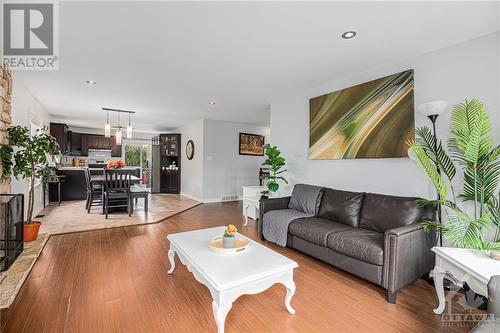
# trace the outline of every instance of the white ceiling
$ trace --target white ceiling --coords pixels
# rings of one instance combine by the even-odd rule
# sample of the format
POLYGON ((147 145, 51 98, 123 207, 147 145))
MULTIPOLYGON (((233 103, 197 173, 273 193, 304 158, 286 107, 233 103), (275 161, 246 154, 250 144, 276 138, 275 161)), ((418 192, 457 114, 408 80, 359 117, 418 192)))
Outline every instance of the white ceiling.
POLYGON ((272 96, 321 84, 327 81, 398 59, 409 57, 478 37, 499 30, 498 2, 323 2, 319 3, 285 2, 203 2, 61 2, 60 7, 60 71, 20 72, 16 74, 56 120, 76 126, 102 128, 104 119, 103 106, 136 110, 134 121, 137 131, 163 131, 175 128, 199 117, 262 125, 269 124, 269 103, 272 96), (339 35, 346 30, 357 30, 358 36, 352 40, 342 40, 339 35), (96 86, 85 85, 85 79, 98 81, 96 86), (216 106, 208 106, 209 101, 216 101, 216 106))

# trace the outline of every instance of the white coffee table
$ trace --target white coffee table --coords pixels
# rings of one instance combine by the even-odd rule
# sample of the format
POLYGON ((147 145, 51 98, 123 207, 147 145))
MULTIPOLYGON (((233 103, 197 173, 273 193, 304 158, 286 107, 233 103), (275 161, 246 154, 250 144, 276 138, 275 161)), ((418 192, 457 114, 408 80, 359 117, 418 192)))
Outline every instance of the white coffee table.
POLYGON ((466 282, 472 290, 481 295, 488 296, 488 282, 493 275, 500 275, 500 262, 492 259, 485 253, 477 250, 469 249, 445 247, 433 247, 432 251, 436 253, 436 261, 434 271, 434 283, 439 302, 438 307, 434 309, 434 313, 439 314, 443 313, 446 305, 443 281, 446 274, 450 274, 459 281, 466 282))
POLYGON ((291 307, 290 303, 295 290, 295 284, 293 280, 293 269, 299 267, 297 263, 270 249, 240 234, 236 236, 249 239, 250 245, 248 249, 237 255, 231 256, 218 254, 209 249, 208 242, 212 238, 223 234, 224 227, 211 228, 167 235, 167 239, 171 242, 168 256, 171 267, 167 273, 172 274, 175 268, 174 258, 176 253, 180 260, 194 276, 197 281, 205 285, 210 291, 213 300, 212 304, 213 312, 219 333, 224 332, 224 325, 225 319, 232 306, 233 302, 240 296, 246 294, 256 294, 264 291, 276 283, 281 283, 286 287, 285 306, 289 313, 294 314, 295 310, 291 307))

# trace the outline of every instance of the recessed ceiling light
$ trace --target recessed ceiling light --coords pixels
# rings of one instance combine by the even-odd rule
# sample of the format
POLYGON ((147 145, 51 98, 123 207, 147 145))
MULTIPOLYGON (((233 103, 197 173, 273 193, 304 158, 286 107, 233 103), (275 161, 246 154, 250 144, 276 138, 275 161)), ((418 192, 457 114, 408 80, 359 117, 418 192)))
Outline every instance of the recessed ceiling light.
POLYGON ((96 82, 91 80, 86 80, 85 82, 89 85, 96 85, 96 82))
POLYGON ((216 103, 214 102, 209 102, 209 105, 216 105, 216 103))
POLYGON ((351 39, 355 37, 357 33, 354 31, 347 31, 342 34, 342 38, 347 39, 351 39))

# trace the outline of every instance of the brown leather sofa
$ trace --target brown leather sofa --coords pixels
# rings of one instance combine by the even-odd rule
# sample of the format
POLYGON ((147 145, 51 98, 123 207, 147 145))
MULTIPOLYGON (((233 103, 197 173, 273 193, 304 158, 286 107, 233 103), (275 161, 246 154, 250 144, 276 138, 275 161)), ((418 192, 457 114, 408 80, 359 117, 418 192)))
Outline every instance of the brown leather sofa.
MULTIPOLYGON (((417 205, 414 198, 367 193, 350 192, 324 188, 318 198, 319 208, 314 216, 298 218, 289 222, 286 242, 287 246, 298 250, 385 288, 388 292, 388 302, 396 303, 396 291, 429 272, 434 266, 434 255, 430 249, 436 244, 436 234, 424 232, 421 222, 424 219, 435 219, 435 211, 433 207, 425 207, 417 205)), ((259 231, 262 235, 263 226, 266 222, 266 213, 272 214, 276 223, 277 210, 282 210, 285 216, 289 209, 290 197, 261 200, 260 207, 259 231)))

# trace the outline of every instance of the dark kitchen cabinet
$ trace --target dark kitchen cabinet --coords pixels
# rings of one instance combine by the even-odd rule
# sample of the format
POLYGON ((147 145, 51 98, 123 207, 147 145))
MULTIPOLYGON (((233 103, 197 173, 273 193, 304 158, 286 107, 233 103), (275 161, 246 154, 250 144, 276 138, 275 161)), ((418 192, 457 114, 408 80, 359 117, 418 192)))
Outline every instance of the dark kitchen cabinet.
POLYGON ((81 134, 81 155, 84 156, 88 156, 89 142, 89 135, 85 134, 81 134))
POLYGON ((114 141, 114 137, 112 137, 106 138, 104 135, 103 138, 103 149, 112 149, 112 142, 114 141))
POLYGON ((115 137, 113 136, 107 138, 103 135, 93 134, 87 134, 70 131, 69 132, 67 124, 57 123, 50 123, 50 133, 57 141, 64 155, 84 156, 88 156, 88 149, 100 149, 111 150, 111 157, 121 157, 122 153, 122 145, 116 145, 115 137))
POLYGON ((112 136, 110 141, 111 145, 111 156, 114 157, 121 157, 122 153, 122 147, 121 145, 117 145, 116 142, 115 137, 112 136))
POLYGON ((153 168, 159 168, 159 181, 160 179, 159 191, 165 193, 173 193, 178 194, 181 190, 181 134, 160 134, 159 136, 153 139, 153 144, 156 148, 158 152, 159 162, 160 163, 156 164, 153 156, 153 168), (174 165, 178 170, 173 169, 174 165))
POLYGON ((160 191, 164 193, 179 193, 180 186, 180 182, 179 171, 175 170, 162 170, 161 173, 161 184, 160 191))
POLYGON ((98 146, 99 146, 98 141, 98 137, 95 135, 89 135, 88 141, 88 145, 89 149, 99 149, 98 146))
POLYGON ((81 156, 82 154, 82 134, 80 133, 70 131, 69 134, 69 138, 71 151, 71 155, 77 156, 81 156))
POLYGON ((58 123, 50 123, 50 134, 55 138, 58 143, 63 154, 69 154, 70 152, 70 146, 68 138, 69 136, 68 130, 68 126, 66 124, 58 123))
POLYGON ((121 151, 122 153, 121 145, 116 145, 114 136, 107 138, 103 135, 89 134, 81 134, 81 152, 82 156, 88 156, 88 149, 102 149, 111 150, 111 157, 121 157, 121 151))

